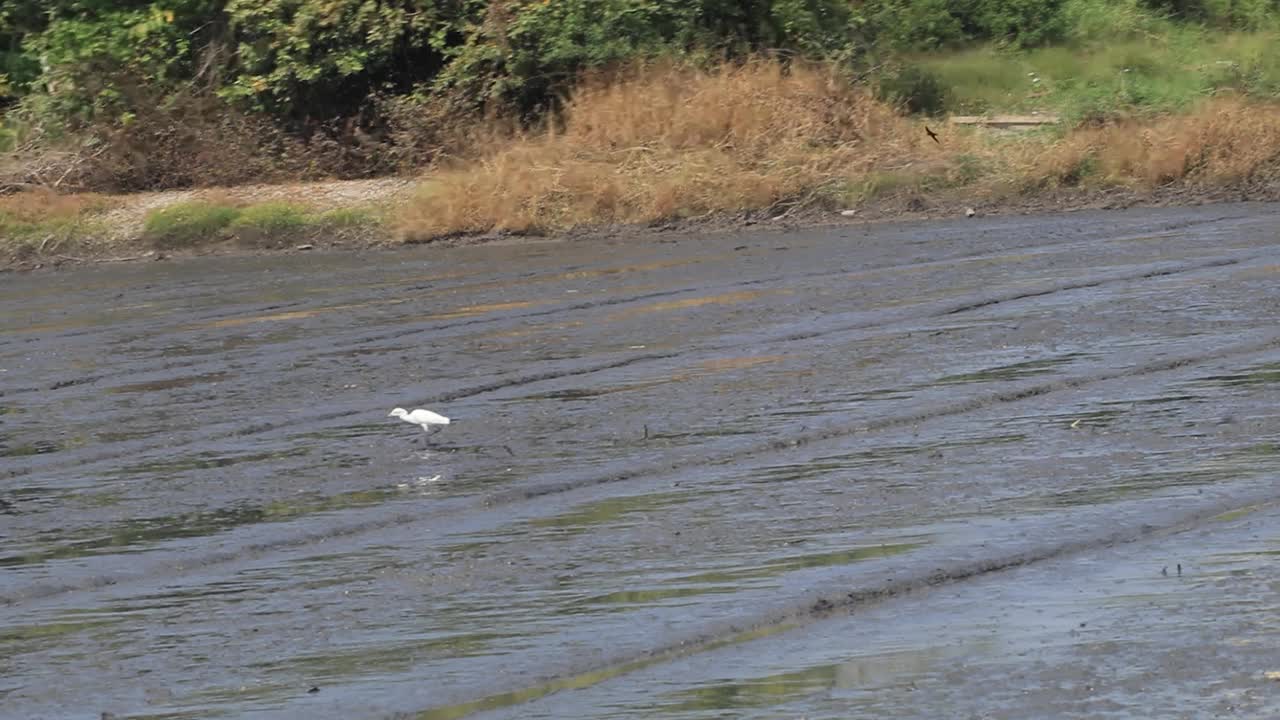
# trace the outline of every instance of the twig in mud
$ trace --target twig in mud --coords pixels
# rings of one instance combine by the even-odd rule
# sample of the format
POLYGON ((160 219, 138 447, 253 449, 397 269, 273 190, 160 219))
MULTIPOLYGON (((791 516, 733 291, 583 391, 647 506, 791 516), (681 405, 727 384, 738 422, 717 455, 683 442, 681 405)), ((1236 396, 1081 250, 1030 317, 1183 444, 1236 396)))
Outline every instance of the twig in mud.
POLYGON ((853 77, 851 84, 855 85, 861 82, 885 66, 885 63, 880 63, 853 77))
MULTIPOLYGON (((152 257, 156 254, 150 251, 139 255, 101 258, 97 259, 98 262, 128 262, 140 260, 152 257)), ((91 262, 91 258, 83 258, 65 255, 52 255, 53 258, 66 261, 81 263, 91 262)))
POLYGON ((77 156, 73 159, 71 164, 62 174, 57 181, 50 186, 56 190, 69 175, 81 165, 89 160, 95 159, 106 151, 110 146, 104 144, 99 150, 88 156, 77 156))

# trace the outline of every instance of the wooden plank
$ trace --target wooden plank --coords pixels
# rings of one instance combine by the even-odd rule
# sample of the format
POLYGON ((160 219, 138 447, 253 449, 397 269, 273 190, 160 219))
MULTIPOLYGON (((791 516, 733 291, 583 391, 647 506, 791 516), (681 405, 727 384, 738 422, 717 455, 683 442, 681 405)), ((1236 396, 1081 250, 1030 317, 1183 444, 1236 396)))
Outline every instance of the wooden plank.
POLYGON ((1024 126, 1036 126, 1056 124, 1061 120, 1055 115, 994 115, 992 116, 952 116, 949 121, 953 124, 962 125, 979 125, 1001 127, 1024 126))

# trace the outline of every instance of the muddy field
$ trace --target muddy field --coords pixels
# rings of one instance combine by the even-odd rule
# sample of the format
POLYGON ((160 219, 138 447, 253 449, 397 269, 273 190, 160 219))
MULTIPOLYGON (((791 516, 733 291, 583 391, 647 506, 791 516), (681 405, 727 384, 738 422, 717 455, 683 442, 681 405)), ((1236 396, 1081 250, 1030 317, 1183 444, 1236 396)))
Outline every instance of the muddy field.
POLYGON ((0 718, 459 718, 816 718, 1277 717, 1280 708, 1280 260, 1280 205, 1225 206, 672 237, 665 242, 606 240, 182 261, 0 277, 0 718), (455 422, 431 438, 386 415, 395 406, 434 408, 455 422))

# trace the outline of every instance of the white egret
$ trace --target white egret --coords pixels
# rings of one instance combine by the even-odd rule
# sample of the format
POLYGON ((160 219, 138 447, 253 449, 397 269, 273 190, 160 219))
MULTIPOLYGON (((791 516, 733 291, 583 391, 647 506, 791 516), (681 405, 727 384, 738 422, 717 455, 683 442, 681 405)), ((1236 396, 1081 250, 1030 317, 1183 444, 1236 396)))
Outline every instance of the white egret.
POLYGON ((401 408, 395 408, 389 413, 388 417, 397 417, 406 422, 421 426, 426 433, 430 434, 434 427, 447 425, 451 422, 449 418, 434 412, 423 409, 415 409, 411 412, 401 408))

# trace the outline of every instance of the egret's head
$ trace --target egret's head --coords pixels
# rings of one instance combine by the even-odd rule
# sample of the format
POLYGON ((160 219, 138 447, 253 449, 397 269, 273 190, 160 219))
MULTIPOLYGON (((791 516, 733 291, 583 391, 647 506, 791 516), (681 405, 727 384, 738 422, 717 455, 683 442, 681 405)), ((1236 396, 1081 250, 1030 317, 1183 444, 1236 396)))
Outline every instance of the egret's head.
POLYGON ((390 412, 388 416, 391 417, 398 417, 402 418, 409 414, 404 408, 397 407, 390 412))

